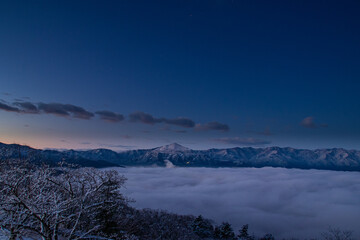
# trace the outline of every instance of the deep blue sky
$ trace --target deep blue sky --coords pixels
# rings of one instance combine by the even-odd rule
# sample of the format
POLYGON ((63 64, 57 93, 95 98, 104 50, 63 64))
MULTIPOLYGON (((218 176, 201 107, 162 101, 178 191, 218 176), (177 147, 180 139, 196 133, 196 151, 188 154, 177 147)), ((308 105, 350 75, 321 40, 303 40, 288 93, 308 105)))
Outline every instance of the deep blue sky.
POLYGON ((132 148, 145 148, 175 142, 194 148, 246 146, 288 146, 302 148, 342 147, 360 149, 360 1, 350 1, 142 1, 0 1, 0 104, 0 141, 23 143, 38 147, 63 148, 79 148, 110 147, 117 150, 132 148), (34 114, 25 113, 19 102, 32 102, 39 109, 39 103, 57 103, 78 106, 92 113, 105 110, 124 115, 124 120, 114 121, 101 121, 98 113, 86 120, 74 117, 74 112, 68 112, 69 116, 49 114, 42 108, 34 114), (130 118, 130 114, 138 111, 150 114, 156 119, 149 121, 130 118), (195 126, 185 127, 170 121, 182 117, 194 122, 195 126), (223 127, 217 128, 208 122, 216 122, 223 127))

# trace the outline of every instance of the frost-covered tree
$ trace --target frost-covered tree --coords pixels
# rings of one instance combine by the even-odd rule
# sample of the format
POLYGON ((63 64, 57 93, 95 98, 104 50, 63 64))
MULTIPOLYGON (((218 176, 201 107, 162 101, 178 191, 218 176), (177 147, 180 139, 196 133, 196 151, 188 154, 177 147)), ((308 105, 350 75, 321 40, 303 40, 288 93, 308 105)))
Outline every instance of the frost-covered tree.
POLYGON ((210 238, 214 233, 213 234, 214 230, 213 227, 210 221, 206 219, 205 219, 200 215, 196 218, 195 218, 193 223, 192 226, 194 233, 201 238, 210 238))
POLYGON ((351 240, 355 239, 352 237, 352 231, 344 230, 340 230, 339 228, 329 227, 327 232, 322 233, 322 236, 324 240, 351 240))
POLYGON ((35 235, 45 240, 70 239, 80 239, 90 235, 95 236, 105 236, 102 230, 106 229, 107 221, 100 221, 101 216, 106 216, 110 222, 112 214, 126 204, 126 200, 119 191, 125 182, 125 178, 121 176, 115 171, 104 171, 87 168, 78 169, 64 168, 53 169, 45 166, 34 168, 24 165, 2 164, 0 171, 0 225, 2 230, 8 235, 10 239, 15 239, 20 236, 29 235, 35 235))
POLYGON ((122 232, 136 236, 140 239, 171 239, 194 240, 201 239, 193 232, 192 225, 195 219, 193 216, 179 215, 162 211, 147 209, 143 209, 139 210, 137 209, 129 208, 123 212, 124 215, 120 217, 119 221, 119 225, 122 232))
POLYGON ((264 236, 259 239, 261 240, 275 240, 275 239, 272 234, 265 234, 264 236))
POLYGON ((0 167, 0 224, 2 232, 11 239, 16 239, 17 237, 22 235, 26 232, 33 229, 36 224, 36 219, 31 215, 27 205, 25 205, 24 199, 27 192, 26 186, 28 181, 27 174, 32 171, 28 167, 22 166, 23 167, 18 166, 17 161, 12 162, 2 161, 0 167))
POLYGON ((248 228, 249 228, 248 224, 244 225, 243 225, 241 229, 240 231, 239 229, 239 234, 238 236, 239 240, 254 240, 255 238, 255 237, 250 235, 248 232, 248 228))
POLYGON ((223 222, 221 225, 216 227, 214 233, 215 240, 216 239, 232 239, 230 240, 236 239, 235 236, 235 234, 230 223, 226 222, 223 222))

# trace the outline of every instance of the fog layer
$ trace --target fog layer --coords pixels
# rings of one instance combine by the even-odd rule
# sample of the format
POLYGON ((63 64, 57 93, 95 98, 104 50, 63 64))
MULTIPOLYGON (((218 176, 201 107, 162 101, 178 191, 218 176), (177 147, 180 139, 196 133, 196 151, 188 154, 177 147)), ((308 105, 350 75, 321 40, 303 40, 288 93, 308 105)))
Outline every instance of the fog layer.
POLYGON ((126 194, 135 200, 134 206, 140 208, 162 209, 181 214, 203 215, 214 220, 216 224, 225 221, 229 221, 236 231, 244 224, 249 224, 249 231, 259 235, 271 233, 277 237, 317 237, 330 226, 337 227, 354 231, 354 236, 359 238, 360 234, 357 229, 360 221, 360 173, 354 172, 347 172, 269 168, 256 169, 252 168, 124 168, 117 169, 128 178, 126 194))

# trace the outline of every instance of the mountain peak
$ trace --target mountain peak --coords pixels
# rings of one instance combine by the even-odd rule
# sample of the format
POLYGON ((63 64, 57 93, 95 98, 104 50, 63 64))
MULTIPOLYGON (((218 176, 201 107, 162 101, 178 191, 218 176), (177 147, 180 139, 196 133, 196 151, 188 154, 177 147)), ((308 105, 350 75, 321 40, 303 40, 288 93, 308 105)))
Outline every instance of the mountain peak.
POLYGON ((183 146, 177 143, 174 143, 167 145, 157 148, 157 150, 166 152, 167 151, 189 151, 190 149, 183 146))

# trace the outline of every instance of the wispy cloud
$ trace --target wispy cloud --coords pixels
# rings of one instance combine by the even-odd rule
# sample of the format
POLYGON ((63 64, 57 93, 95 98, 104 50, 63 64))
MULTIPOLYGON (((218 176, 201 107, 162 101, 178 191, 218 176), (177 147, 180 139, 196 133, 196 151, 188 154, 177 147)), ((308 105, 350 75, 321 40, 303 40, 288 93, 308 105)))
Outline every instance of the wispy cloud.
POLYGON ((63 104, 51 103, 48 104, 44 103, 40 103, 39 105, 39 109, 43 111, 45 113, 49 114, 53 114, 57 116, 59 116, 66 117, 70 115, 68 111, 67 111, 63 108, 63 104))
POLYGON ((164 118, 156 118, 149 114, 144 112, 138 111, 137 112, 131 113, 129 116, 130 121, 133 122, 139 122, 152 125, 158 123, 165 123, 170 125, 174 125, 189 128, 191 128, 195 126, 195 122, 192 120, 188 118, 180 117, 172 119, 164 118))
MULTIPOLYGON (((34 103, 27 101, 22 101, 20 100, 10 104, 4 101, 0 101, 0 110, 11 112, 14 112, 26 114, 49 114, 61 117, 74 118, 87 120, 92 119, 96 114, 102 120, 109 122, 115 123, 123 121, 126 117, 122 114, 111 111, 103 110, 94 112, 94 113, 87 110, 82 107, 71 104, 56 103, 46 103, 42 102, 38 103, 34 103)), ((159 124, 161 123, 186 128, 190 128, 198 130, 204 130, 227 131, 229 130, 229 125, 214 121, 203 124, 196 124, 194 120, 184 117, 171 118, 161 117, 158 118, 148 113, 138 111, 131 113, 128 117, 130 122, 137 123, 141 123, 150 125, 159 124)), ((184 131, 176 130, 174 132, 184 133, 184 131)))
POLYGON ((164 118, 160 119, 161 121, 162 122, 173 125, 176 125, 182 127, 189 128, 193 128, 195 126, 195 122, 193 120, 186 118, 181 117, 173 119, 168 119, 164 118))
POLYGON ((35 114, 39 113, 39 111, 38 107, 33 104, 34 103, 28 102, 16 102, 13 104, 21 108, 22 110, 22 112, 27 113, 31 113, 35 114))
POLYGON ((88 111, 81 107, 74 105, 70 104, 54 103, 37 103, 39 104, 34 103, 21 101, 17 101, 11 105, 4 102, 0 102, 0 110, 4 110, 4 111, 21 113, 26 114, 42 114, 40 113, 48 114, 52 114, 57 116, 66 117, 70 117, 82 119, 91 119, 94 115, 93 113, 88 111))
POLYGON ((186 128, 194 128, 198 130, 210 130, 227 131, 229 130, 229 126, 227 124, 223 124, 218 122, 211 122, 203 124, 197 124, 192 120, 188 118, 182 117, 175 118, 171 119, 167 118, 156 118, 154 117, 150 114, 138 111, 138 112, 131 113, 129 116, 129 120, 132 122, 138 122, 146 124, 153 125, 157 123, 166 123, 166 124, 178 126, 186 128))
POLYGON ((264 139, 249 138, 231 137, 227 137, 229 138, 220 138, 214 139, 215 141, 227 144, 243 146, 251 146, 262 145, 266 145, 271 143, 271 141, 263 140, 264 139))
POLYGON ((230 128, 229 127, 227 124, 225 124, 214 121, 215 122, 210 122, 203 124, 196 124, 195 128, 198 130, 208 130, 225 131, 229 131, 230 128))
POLYGON ((115 123, 115 122, 119 122, 124 120, 124 116, 122 114, 114 113, 116 112, 106 111, 97 111, 96 114, 99 115, 102 120, 115 123))
POLYGON ((310 116, 305 118, 300 122, 300 125, 306 128, 313 128, 328 127, 328 125, 323 123, 321 124, 316 124, 314 120, 314 117, 310 116))
POLYGON ((159 119, 155 118, 150 114, 139 111, 132 113, 129 116, 130 121, 133 122, 140 122, 145 124, 149 124, 152 125, 156 123, 160 123, 162 121, 159 119))
POLYGON ((11 106, 4 103, 0 102, 0 110, 3 110, 9 112, 20 112, 20 110, 18 108, 14 107, 11 106))
POLYGON ((70 104, 52 103, 39 103, 38 106, 39 109, 48 114, 53 114, 59 116, 68 117, 66 116, 71 116, 75 118, 84 119, 88 119, 93 118, 94 114, 90 112, 85 110, 84 108, 70 104))

